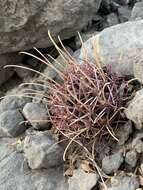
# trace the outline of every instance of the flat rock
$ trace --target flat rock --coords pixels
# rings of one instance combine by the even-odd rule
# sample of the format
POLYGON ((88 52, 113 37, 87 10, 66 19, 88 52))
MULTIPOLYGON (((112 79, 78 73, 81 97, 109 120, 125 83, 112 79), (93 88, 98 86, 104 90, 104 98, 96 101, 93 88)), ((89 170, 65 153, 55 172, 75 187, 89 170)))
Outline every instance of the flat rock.
POLYGON ((62 39, 66 39, 76 34, 76 32, 80 30, 85 27, 95 14, 100 6, 101 0, 92 0, 88 1, 82 0, 79 1, 75 0, 56 0, 52 1, 46 0, 30 0, 32 1, 18 0, 0 0, 1 7, 0 10, 0 21, 1 25, 0 32, 0 54, 8 52, 12 52, 31 49, 35 46, 35 47, 42 48, 47 47, 52 44, 47 34, 47 30, 50 30, 54 37, 60 35, 62 39))
POLYGON ((9 110, 11 111, 6 111, 1 114, 0 115, 0 135, 3 136, 10 136, 14 137, 18 136, 23 133, 26 129, 26 128, 23 122, 24 122, 24 119, 22 114, 17 110, 9 110))
POLYGON ((25 156, 31 169, 38 169, 56 167, 63 164, 63 150, 59 144, 58 145, 56 141, 51 135, 41 132, 36 132, 36 133, 28 135, 25 139, 24 144, 24 150, 25 156))

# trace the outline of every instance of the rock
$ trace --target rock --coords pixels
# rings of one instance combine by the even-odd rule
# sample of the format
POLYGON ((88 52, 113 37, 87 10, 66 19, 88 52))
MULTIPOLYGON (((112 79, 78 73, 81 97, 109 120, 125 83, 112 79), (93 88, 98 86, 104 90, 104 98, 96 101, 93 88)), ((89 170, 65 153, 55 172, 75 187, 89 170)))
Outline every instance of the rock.
POLYGON ((1 25, 0 32, 0 53, 12 52, 17 51, 32 49, 34 46, 39 48, 43 48, 51 45, 51 42, 47 35, 47 30, 50 30, 54 37, 60 35, 62 39, 66 39, 74 35, 78 31, 85 27, 95 14, 100 6, 101 0, 94 0, 88 1, 82 0, 78 1, 74 0, 57 0, 53 1, 45 0, 40 1, 38 0, 27 1, 23 0, 20 1, 16 0, 11 1, 9 0, 0 1, 1 6, 0 11, 0 16, 1 20, 0 21, 1 25))
POLYGON ((24 144, 24 150, 25 156, 28 161, 29 167, 32 169, 38 169, 56 167, 63 164, 63 150, 52 136, 48 134, 41 132, 36 132, 32 134, 27 136, 25 139, 24 144))
POLYGON ((125 114, 127 118, 135 123, 135 127, 138 129, 139 129, 143 128, 143 124, 142 126, 143 120, 143 89, 142 89, 138 91, 137 91, 134 97, 131 101, 128 106, 125 110, 125 114))
POLYGON ((26 103, 31 101, 31 98, 29 98, 23 97, 17 94, 17 93, 16 91, 14 95, 16 96, 8 96, 3 99, 0 103, 0 114, 1 114, 6 111, 10 110, 14 110, 18 109, 22 110, 24 106, 26 103))
POLYGON ((134 6, 132 10, 130 20, 138 20, 143 19, 143 2, 137 2, 134 6))
POLYGON ((107 17, 107 19, 108 27, 119 24, 119 20, 117 16, 118 15, 114 13, 110 13, 107 17))
MULTIPOLYGON (((143 49, 143 20, 139 20, 141 21, 137 21, 131 22, 131 21, 113 26, 105 29, 101 32, 95 36, 91 38, 84 43, 84 47, 85 46, 88 59, 94 62, 95 62, 95 56, 94 45, 95 47, 97 56, 96 57, 98 56, 98 60, 101 64, 103 66, 107 65, 106 66, 110 65, 111 69, 119 75, 133 75, 134 73, 133 68, 133 64, 139 62, 142 54, 139 55, 141 56, 137 56, 140 52, 141 49, 143 49)), ((84 59, 85 59, 85 55, 86 54, 81 51, 77 61, 81 64, 82 64, 84 59)))
POLYGON ((46 170, 35 170, 34 172, 30 170, 28 166, 22 153, 18 153, 12 148, 15 143, 13 139, 0 139, 0 172, 0 189, 3 190, 48 190, 68 190, 68 185, 65 178, 63 176, 63 168, 61 167, 54 168, 46 170))
POLYGON ((143 153, 143 133, 139 134, 134 138, 134 139, 132 143, 132 148, 138 153, 143 153))
POLYGON ((114 176, 116 177, 112 177, 111 180, 111 187, 108 188, 108 190, 136 190, 139 186, 139 184, 136 178, 134 177, 136 176, 129 177, 131 176, 114 176))
POLYGON ((48 129, 49 125, 48 111, 47 110, 48 108, 41 103, 28 103, 24 106, 23 110, 23 114, 25 117, 31 124, 34 128, 43 129, 48 129))
POLYGON ((12 65, 13 63, 14 65, 20 62, 18 61, 22 58, 16 53, 8 53, 4 54, 1 54, 0 57, 0 86, 13 76, 14 72, 14 69, 13 68, 9 68, 5 69, 3 67, 7 65, 12 65))
POLYGON ((78 169, 73 171, 73 176, 69 178, 68 182, 69 184, 69 190, 80 190, 78 189, 86 190, 90 190, 97 184, 99 177, 96 173, 85 173, 82 169, 78 169))
POLYGON ((10 136, 15 137, 23 133, 26 129, 26 128, 23 122, 24 122, 24 119, 21 113, 17 110, 9 110, 11 111, 6 111, 1 114, 0 115, 0 135, 3 136, 10 136))
POLYGON ((138 158, 136 151, 132 150, 130 151, 128 151, 125 157, 125 162, 131 166, 131 167, 135 167, 137 162, 138 158))
POLYGON ((132 125, 131 121, 126 122, 123 126, 121 126, 119 127, 116 133, 116 137, 117 137, 119 141, 118 142, 119 146, 120 145, 126 144, 124 143, 128 140, 129 136, 132 132, 132 125))
POLYGON ((142 153, 143 151, 143 144, 142 140, 139 140, 138 138, 137 144, 134 144, 135 142, 134 143, 133 141, 133 145, 135 149, 138 153, 142 153))
POLYGON ((143 84, 143 77, 142 73, 143 65, 143 60, 142 55, 143 51, 141 48, 140 50, 136 56, 138 61, 135 61, 133 65, 134 76, 137 80, 138 79, 139 82, 143 84))
POLYGON ((122 163, 123 162, 123 158, 122 153, 118 153, 120 152, 116 153, 112 155, 104 157, 102 161, 102 167, 103 171, 107 174, 112 174, 112 173, 117 171, 122 163))
POLYGON ((16 142, 15 138, 11 138, 7 137, 5 138, 1 137, 0 140, 0 161, 1 161, 7 157, 9 155, 15 151, 15 149, 14 145, 16 142))
POLYGON ((131 13, 131 8, 130 10, 128 6, 122 6, 119 8, 118 9, 119 20, 122 24, 122 22, 126 22, 130 19, 131 13))

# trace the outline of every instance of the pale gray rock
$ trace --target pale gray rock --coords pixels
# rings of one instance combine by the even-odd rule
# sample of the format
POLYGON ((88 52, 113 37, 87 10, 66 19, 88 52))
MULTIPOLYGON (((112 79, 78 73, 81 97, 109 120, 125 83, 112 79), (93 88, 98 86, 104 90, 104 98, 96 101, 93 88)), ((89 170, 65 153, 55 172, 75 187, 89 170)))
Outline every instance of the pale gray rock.
POLYGON ((24 106, 23 110, 23 114, 27 120, 28 121, 29 121, 34 128, 43 129, 48 129, 49 125, 48 111, 45 105, 41 103, 36 103, 30 102, 32 103, 28 103, 24 106))
POLYGON ((52 1, 46 0, 33 0, 29 1, 21 0, 0 0, 1 7, 0 10, 0 53, 13 52, 21 50, 27 50, 33 48, 33 46, 41 48, 51 45, 50 39, 48 37, 47 32, 49 29, 54 37, 60 35, 62 39, 66 39, 76 34, 75 33, 85 27, 95 14, 100 6, 101 0, 92 0, 88 1, 82 0, 56 0, 52 1))
POLYGON ((131 166, 131 167, 135 167, 138 159, 137 152, 133 150, 131 150, 127 152, 125 158, 125 162, 131 166))
POLYGON ((62 148, 50 134, 48 134, 41 132, 36 132, 32 134, 27 135, 24 141, 24 150, 25 156, 31 169, 38 169, 56 167, 63 164, 63 150, 62 148))
POLYGON ((132 11, 131 15, 130 20, 138 20, 143 19, 143 1, 141 2, 137 2, 134 6, 132 10, 132 11))
POLYGON ((127 108, 125 110, 126 117, 135 123, 135 127, 138 129, 142 129, 143 125, 143 89, 138 91, 137 90, 136 94, 129 104, 127 108))
POLYGON ((11 111, 6 111, 1 114, 0 115, 0 136, 9 136, 14 137, 18 136, 23 133, 26 129, 25 125, 24 124, 24 119, 22 114, 17 110, 9 110, 11 111))
MULTIPOLYGON (((94 37, 91 38, 84 43, 85 48, 88 59, 94 62, 95 62, 95 49, 98 57, 98 61, 100 62, 102 66, 106 66, 110 65, 111 69, 117 73, 119 75, 134 75, 133 66, 133 64, 139 62, 142 54, 140 52, 142 48, 143 50, 143 20, 138 21, 128 22, 116 25, 105 29, 94 37)), ((78 62, 81 64, 85 58, 85 54, 82 50, 78 58, 78 62)))
POLYGON ((142 83, 143 85, 143 76, 142 72, 143 66, 143 59, 142 55, 143 53, 143 49, 141 49, 137 52, 139 53, 135 56, 138 58, 134 61, 133 67, 134 73, 134 77, 138 79, 138 81, 142 83))
POLYGON ((32 171, 28 166, 25 159, 23 154, 21 153, 17 153, 14 148, 14 143, 15 145, 17 140, 9 139, 0 139, 0 172, 0 189, 3 190, 68 190, 68 184, 66 180, 63 176, 63 169, 61 165, 61 167, 53 168, 46 170, 38 170, 32 171))
POLYGON ((132 144, 132 148, 138 153, 142 153, 143 151, 143 133, 139 133, 139 135, 138 133, 134 139, 133 138, 132 144))
POLYGON ((99 175, 95 173, 85 173, 82 169, 78 169, 73 171, 73 176, 69 178, 68 182, 69 184, 69 190, 80 190, 78 189, 86 190, 90 190, 97 184, 99 177, 99 175))
POLYGON ((123 161, 123 157, 122 153, 118 152, 109 156, 104 157, 102 161, 102 167, 103 171, 107 174, 112 174, 112 173, 117 171, 122 163, 123 161))
POLYGON ((136 178, 135 176, 129 177, 131 176, 114 176, 116 177, 112 177, 111 180, 111 187, 108 188, 108 190, 135 190, 139 187, 139 183, 136 178))

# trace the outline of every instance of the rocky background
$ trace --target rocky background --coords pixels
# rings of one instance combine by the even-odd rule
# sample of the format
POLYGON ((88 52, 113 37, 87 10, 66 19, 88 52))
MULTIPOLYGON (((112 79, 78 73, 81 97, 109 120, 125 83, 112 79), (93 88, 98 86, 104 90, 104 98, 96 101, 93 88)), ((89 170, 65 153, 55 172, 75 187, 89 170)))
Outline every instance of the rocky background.
MULTIPOLYGON (((57 67, 57 61, 63 61, 52 44, 48 34, 49 29, 55 41, 60 36, 67 50, 81 65, 84 57, 81 47, 81 43, 76 32, 80 31, 89 60, 94 60, 93 45, 93 41, 98 42, 97 51, 100 60, 103 65, 110 65, 120 76, 125 75, 138 79, 142 88, 143 78, 143 60, 142 56, 143 44, 143 0, 33 0, 29 1, 25 0, 0 0, 0 95, 1 99, 0 106, 0 190, 99 190, 103 190, 98 172, 91 173, 85 172, 80 168, 73 170, 73 177, 64 177, 63 172, 63 148, 57 143, 56 139, 48 129, 50 125, 46 120, 48 116, 47 108, 38 97, 22 97, 23 87, 18 85, 24 82, 31 82, 31 89, 37 90, 32 81, 39 79, 39 76, 31 71, 17 67, 2 68, 7 65, 16 65, 33 69, 39 71, 55 80, 59 80, 56 72, 42 64, 37 60, 27 55, 19 54, 20 51, 26 51, 35 55, 37 54, 33 47, 38 48, 44 55, 49 54, 53 56, 56 60, 51 62, 57 67), (35 120, 39 118, 44 122, 32 122, 29 120, 35 120)), ((100 165, 108 180, 108 190, 143 190, 143 90, 139 89, 125 111, 126 115, 129 120, 125 125, 118 129, 117 135, 119 142, 110 146, 106 146, 106 142, 98 146, 99 157, 100 165)), ((41 96, 47 89, 38 87, 41 92, 41 96)))

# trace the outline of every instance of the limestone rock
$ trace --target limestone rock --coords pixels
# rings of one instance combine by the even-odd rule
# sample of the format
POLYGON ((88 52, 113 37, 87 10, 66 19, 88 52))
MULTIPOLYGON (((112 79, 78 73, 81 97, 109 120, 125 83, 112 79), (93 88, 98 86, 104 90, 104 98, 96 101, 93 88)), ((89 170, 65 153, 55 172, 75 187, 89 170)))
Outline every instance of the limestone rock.
MULTIPOLYGON (((113 71, 114 71, 119 75, 134 75, 134 72, 133 67, 134 63, 140 62, 140 61, 142 54, 140 53, 143 48, 143 20, 138 20, 140 21, 128 22, 119 24, 105 29, 101 32, 95 36, 91 38, 84 43, 84 47, 85 47, 88 59, 94 62, 95 62, 95 50, 99 60, 102 66, 107 66, 109 65, 113 71)), ((81 50, 78 61, 81 65, 85 57, 85 53, 81 50)))
POLYGON ((46 47, 51 44, 49 37, 48 39, 47 31, 50 30, 54 37, 60 35, 62 39, 68 38, 74 35, 78 31, 84 27, 85 27, 95 14, 100 6, 101 0, 92 0, 88 1, 82 0, 56 0, 52 1, 46 0, 33 0, 29 1, 21 0, 0 0, 1 7, 0 10, 0 54, 8 52, 13 52, 21 50, 27 50, 33 48, 33 46, 40 48, 46 47))

